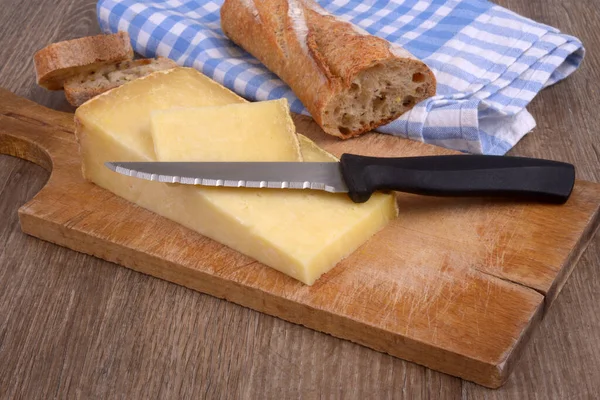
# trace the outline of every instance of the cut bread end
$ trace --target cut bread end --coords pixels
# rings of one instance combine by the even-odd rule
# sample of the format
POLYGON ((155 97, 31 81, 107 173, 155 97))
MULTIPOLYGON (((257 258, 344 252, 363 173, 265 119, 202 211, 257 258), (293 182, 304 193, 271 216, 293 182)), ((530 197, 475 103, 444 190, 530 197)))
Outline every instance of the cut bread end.
POLYGON ((148 75, 154 72, 173 68, 177 66, 175 62, 167 58, 161 57, 154 59, 146 59, 130 60, 108 65, 103 65, 73 77, 66 81, 64 85, 65 95, 70 104, 77 107, 94 97, 109 90, 122 85, 128 82, 148 75))
POLYGON ((323 129, 327 133, 345 139, 367 132, 392 121, 411 109, 419 102, 434 95, 436 91, 436 79, 430 69, 422 62, 414 59, 391 59, 385 62, 380 62, 358 74, 347 90, 343 90, 334 95, 324 108, 321 116, 323 129))
POLYGON ((90 36, 51 44, 35 53, 33 58, 36 72, 36 78, 38 85, 50 90, 61 90, 66 80, 76 75, 86 73, 93 69, 119 62, 133 59, 134 55, 129 36, 127 32, 119 32, 114 34, 90 36))

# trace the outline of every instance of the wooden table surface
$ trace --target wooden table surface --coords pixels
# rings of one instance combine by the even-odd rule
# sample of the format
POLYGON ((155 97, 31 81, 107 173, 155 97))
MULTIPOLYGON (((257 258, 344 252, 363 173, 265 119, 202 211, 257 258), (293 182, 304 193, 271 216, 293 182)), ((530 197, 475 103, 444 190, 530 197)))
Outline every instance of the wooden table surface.
MULTIPOLYGON (((11 398, 309 398, 426 398, 439 399, 486 398, 595 399, 600 388, 600 234, 592 241, 550 312, 535 333, 508 383, 499 390, 490 390, 356 345, 84 255, 24 235, 18 226, 17 209, 42 188, 49 174, 39 166, 0 154, 0 399, 11 398)), ((539 126, 516 146, 509 154, 550 158, 576 164, 579 178, 600 183, 600 131, 596 117, 600 111, 600 28, 593 27, 600 18, 597 0, 500 0, 496 3, 582 39, 588 51, 582 68, 564 82, 543 91, 529 107, 539 126)), ((49 92, 36 86, 32 58, 33 52, 49 43, 99 33, 95 12, 96 0, 0 0, 0 86, 53 109, 72 111, 61 92, 49 92)))

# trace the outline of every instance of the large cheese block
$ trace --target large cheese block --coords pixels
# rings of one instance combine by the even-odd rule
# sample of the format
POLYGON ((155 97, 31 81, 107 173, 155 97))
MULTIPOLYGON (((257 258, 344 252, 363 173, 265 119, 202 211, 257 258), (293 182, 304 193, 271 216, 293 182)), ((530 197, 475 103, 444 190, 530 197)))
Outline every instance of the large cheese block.
POLYGON ((252 103, 245 103, 206 107, 155 111, 151 116, 154 148, 158 160, 167 161, 302 161, 300 150, 294 124, 290 116, 286 98, 277 100, 252 103))
MULTIPOLYGON (((103 166, 105 161, 134 161, 157 160, 151 130, 151 116, 159 110, 194 108, 245 102, 241 98, 193 69, 177 68, 138 79, 88 101, 76 110, 77 135, 80 145, 84 176, 98 185, 126 199, 235 249, 308 285, 356 249, 397 215, 394 195, 377 194, 364 204, 354 204, 345 194, 332 194, 315 191, 264 189, 211 188, 153 182, 120 175, 103 166)), ((303 137, 300 148, 306 161, 330 160, 334 158, 303 137)), ((248 140, 244 145, 245 151, 258 152, 254 141, 248 140)), ((222 131, 222 138, 245 133, 222 131)), ((207 121, 189 120, 190 126, 199 125, 207 121)), ((190 134, 190 142, 180 146, 196 146, 190 134)), ((162 127, 153 132, 160 137, 162 127)), ((289 135, 288 130, 281 130, 281 135, 289 135)), ((229 146, 226 140, 221 140, 222 146, 229 146)), ((169 134, 165 125, 162 134, 169 134)), ((269 123, 257 121, 259 125, 269 123)))

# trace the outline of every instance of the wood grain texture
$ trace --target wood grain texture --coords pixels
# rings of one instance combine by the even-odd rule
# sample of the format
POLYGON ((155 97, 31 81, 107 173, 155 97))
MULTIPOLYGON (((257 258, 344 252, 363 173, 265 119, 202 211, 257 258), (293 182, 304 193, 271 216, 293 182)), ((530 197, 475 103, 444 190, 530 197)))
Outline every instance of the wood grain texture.
MULTIPOLYGON (((323 334, 173 285, 23 235, 19 230, 15 211, 40 189, 48 175, 38 167, 0 155, 0 340, 0 397, 49 398, 164 397, 255 398, 259 397, 306 398, 328 397, 363 398, 368 394, 380 398, 509 398, 589 398, 600 389, 599 259, 599 238, 595 239, 535 335, 510 381, 500 390, 492 391, 323 334)), ((597 140, 594 117, 599 94, 591 83, 599 81, 600 32, 592 26, 597 16, 593 0, 574 2, 513 0, 498 3, 582 37, 589 51, 583 68, 566 81, 541 93, 529 108, 538 120, 538 128, 515 148, 511 154, 533 155, 575 162, 580 178, 597 181, 600 177, 594 146, 597 140)), ((30 54, 44 43, 98 32, 94 17, 95 2, 43 1, 15 10, 15 2, 0 0, 0 60, 12 59, 0 66, 0 85, 54 109, 71 110, 60 93, 48 93, 35 87, 30 54)))
MULTIPOLYGON (((600 185, 578 182, 568 203, 564 206, 516 204, 483 200, 427 199, 411 195, 398 195, 401 216, 313 285, 308 287, 219 244, 119 198, 83 179, 71 115, 52 111, 0 90, 0 151, 52 168, 51 177, 44 189, 19 210, 21 226, 25 233, 206 293, 442 371, 493 387, 500 385, 508 376, 522 349, 541 316, 544 290, 566 274, 561 270, 573 268, 568 254, 578 254, 587 244, 589 232, 595 232, 600 201, 600 185), (499 226, 488 234, 490 225, 499 226)), ((322 133, 314 123, 305 120, 301 131, 336 155, 343 151, 380 156, 446 153, 437 148, 388 136, 369 134, 351 142, 341 142, 322 133)))

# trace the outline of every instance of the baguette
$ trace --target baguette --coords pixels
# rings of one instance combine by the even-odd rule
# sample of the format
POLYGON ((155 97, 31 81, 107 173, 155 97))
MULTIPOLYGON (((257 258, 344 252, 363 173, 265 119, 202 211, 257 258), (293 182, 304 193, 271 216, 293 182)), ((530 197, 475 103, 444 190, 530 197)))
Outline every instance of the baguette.
POLYGON ((369 34, 360 28, 330 14, 311 0, 225 0, 221 10, 221 27, 226 36, 250 53, 288 84, 316 121, 326 133, 346 139, 374 129, 397 118, 421 101, 434 95, 436 91, 436 78, 427 65, 402 48, 383 39, 369 34))
POLYGON ((62 90, 65 81, 77 75, 84 74, 105 65, 133 59, 133 54, 129 36, 127 32, 119 32, 115 34, 86 37, 51 44, 35 53, 34 57, 37 84, 50 90, 62 90))
POLYGON ((127 82, 147 75, 153 72, 172 68, 178 66, 175 62, 167 58, 161 57, 154 59, 148 59, 128 60, 114 64, 103 65, 85 73, 75 76, 65 81, 64 86, 65 95, 68 102, 76 108, 88 100, 102 93, 119 86, 127 82))

